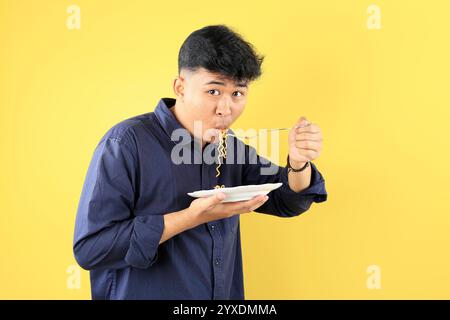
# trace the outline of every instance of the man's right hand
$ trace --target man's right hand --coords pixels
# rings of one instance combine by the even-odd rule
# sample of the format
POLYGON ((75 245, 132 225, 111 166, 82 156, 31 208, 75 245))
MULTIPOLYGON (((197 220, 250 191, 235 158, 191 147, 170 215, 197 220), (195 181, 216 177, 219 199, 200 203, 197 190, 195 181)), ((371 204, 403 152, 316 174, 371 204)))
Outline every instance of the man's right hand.
POLYGON ((268 200, 268 195, 263 195, 257 196, 249 200, 236 202, 225 203, 221 203, 227 196, 223 193, 217 193, 219 194, 205 198, 200 198, 192 201, 188 209, 188 214, 192 216, 198 225, 199 224, 206 223, 212 221, 230 217, 235 215, 254 211, 262 205, 268 200))

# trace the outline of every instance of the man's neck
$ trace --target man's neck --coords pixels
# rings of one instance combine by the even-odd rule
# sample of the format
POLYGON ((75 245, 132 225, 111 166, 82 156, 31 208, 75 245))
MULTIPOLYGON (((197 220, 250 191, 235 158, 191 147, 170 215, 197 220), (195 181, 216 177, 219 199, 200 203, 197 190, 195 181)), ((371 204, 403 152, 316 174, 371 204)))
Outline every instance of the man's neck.
MULTIPOLYGON (((173 114, 179 123, 190 133, 192 137, 196 137, 194 135, 194 121, 185 113, 185 109, 180 101, 177 98, 175 105, 173 106, 169 109, 173 114)), ((204 148, 207 142, 202 139, 202 148, 204 148)))

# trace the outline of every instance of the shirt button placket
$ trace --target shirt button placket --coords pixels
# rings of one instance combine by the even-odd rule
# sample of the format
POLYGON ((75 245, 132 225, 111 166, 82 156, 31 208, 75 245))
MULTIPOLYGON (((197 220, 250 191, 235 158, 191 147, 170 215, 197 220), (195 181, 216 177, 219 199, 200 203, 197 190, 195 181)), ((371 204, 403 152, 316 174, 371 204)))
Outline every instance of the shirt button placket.
MULTIPOLYGON (((209 229, 210 234, 213 242, 213 247, 212 260, 213 266, 214 284, 213 299, 223 299, 223 294, 224 287, 223 280, 224 282, 222 271, 222 261, 221 259, 223 247, 223 240, 221 235, 221 231, 217 222, 210 223, 212 224, 207 224, 209 229)), ((211 174, 211 170, 215 170, 213 166, 209 166, 202 165, 202 187, 206 189, 207 188, 214 184, 211 174)))

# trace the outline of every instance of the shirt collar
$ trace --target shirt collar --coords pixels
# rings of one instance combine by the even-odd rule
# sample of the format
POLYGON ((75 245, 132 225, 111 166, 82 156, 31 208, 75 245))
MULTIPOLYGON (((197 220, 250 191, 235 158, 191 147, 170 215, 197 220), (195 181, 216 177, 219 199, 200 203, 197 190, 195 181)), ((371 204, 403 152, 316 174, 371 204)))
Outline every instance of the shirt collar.
MULTIPOLYGON (((179 122, 174 115, 169 109, 175 105, 176 99, 172 98, 161 98, 156 107, 154 112, 161 125, 167 136, 171 139, 173 131, 177 129, 182 129, 186 130, 179 122)), ((192 142, 192 135, 191 140, 187 139, 183 139, 179 142, 181 145, 188 144, 192 142)))

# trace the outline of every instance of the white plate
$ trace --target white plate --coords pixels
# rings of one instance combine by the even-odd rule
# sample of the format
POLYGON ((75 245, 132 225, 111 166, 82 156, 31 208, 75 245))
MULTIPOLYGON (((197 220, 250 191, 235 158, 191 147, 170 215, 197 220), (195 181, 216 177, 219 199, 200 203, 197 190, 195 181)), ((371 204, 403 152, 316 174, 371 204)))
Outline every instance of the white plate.
POLYGON ((269 184, 255 185, 249 185, 233 187, 225 188, 221 188, 206 190, 202 190, 189 193, 187 195, 198 198, 207 197, 214 195, 218 193, 222 193, 226 194, 226 198, 221 202, 232 202, 243 201, 248 200, 256 196, 261 195, 265 195, 274 190, 280 187, 283 183, 267 183, 269 184))

